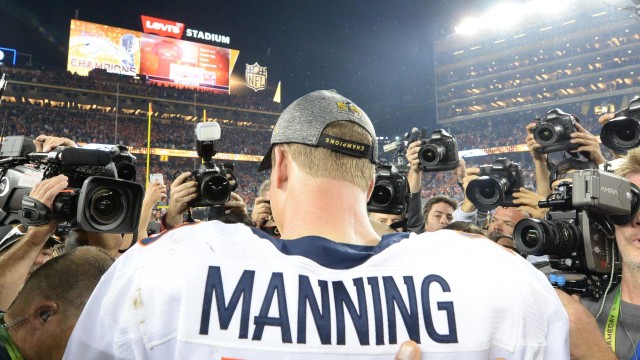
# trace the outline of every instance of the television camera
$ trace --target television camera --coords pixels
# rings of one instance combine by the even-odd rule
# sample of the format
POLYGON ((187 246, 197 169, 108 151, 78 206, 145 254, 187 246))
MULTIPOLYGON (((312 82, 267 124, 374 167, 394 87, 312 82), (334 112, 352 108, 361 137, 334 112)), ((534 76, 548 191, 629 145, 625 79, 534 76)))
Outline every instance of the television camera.
POLYGON ((524 255, 549 255, 550 266, 567 279, 562 289, 571 293, 600 298, 609 282, 617 280, 616 271, 620 269, 620 264, 614 253, 615 233, 613 225, 625 225, 634 219, 639 207, 640 192, 637 187, 625 178, 601 170, 589 169, 572 172, 572 181, 560 184, 555 192, 546 200, 539 202, 539 207, 550 209, 545 219, 524 219, 517 223, 514 229, 514 238, 517 247, 524 255))
POLYGON ((50 152, 37 152, 32 138, 21 136, 10 136, 5 138, 0 151, 0 225, 19 223, 27 226, 43 224, 52 219, 69 224, 65 228, 78 228, 88 231, 114 233, 131 233, 137 229, 144 192, 142 186, 132 181, 119 178, 116 163, 126 163, 132 166, 135 158, 126 151, 126 147, 120 148, 117 156, 110 152, 98 149, 59 147, 50 152), (52 209, 48 209, 29 197, 32 187, 39 182, 61 174, 67 176, 69 185, 55 197, 52 209))

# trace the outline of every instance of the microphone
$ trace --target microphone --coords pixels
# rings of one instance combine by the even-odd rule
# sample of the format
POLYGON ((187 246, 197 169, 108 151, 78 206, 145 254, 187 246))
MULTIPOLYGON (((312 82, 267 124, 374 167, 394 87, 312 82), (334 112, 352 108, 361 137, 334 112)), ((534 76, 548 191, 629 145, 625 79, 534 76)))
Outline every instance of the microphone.
POLYGON ((73 166, 105 166, 112 162, 111 156, 108 152, 100 150, 85 149, 72 147, 68 147, 61 151, 57 156, 57 157, 61 164, 73 166))
POLYGON ((45 161, 50 163, 59 164, 70 166, 105 166, 112 162, 110 153, 106 151, 101 150, 77 148, 73 147, 59 147, 53 151, 46 153, 40 153, 36 152, 27 154, 27 159, 38 161, 45 161))

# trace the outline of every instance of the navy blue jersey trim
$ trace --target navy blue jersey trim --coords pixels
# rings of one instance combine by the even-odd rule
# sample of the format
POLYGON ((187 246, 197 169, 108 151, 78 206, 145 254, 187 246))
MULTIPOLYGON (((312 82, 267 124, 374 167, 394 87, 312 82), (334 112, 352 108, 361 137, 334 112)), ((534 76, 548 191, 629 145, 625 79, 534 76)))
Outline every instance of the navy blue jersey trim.
POLYGON ((409 237, 409 233, 397 233, 384 235, 378 245, 374 246, 366 246, 346 244, 335 242, 320 236, 307 236, 291 240, 284 240, 272 237, 259 229, 251 227, 252 232, 259 237, 269 241, 282 253, 288 255, 292 255, 303 256, 325 267, 339 270, 352 268, 360 265, 364 263, 373 256, 381 252, 390 246, 403 240, 409 237))

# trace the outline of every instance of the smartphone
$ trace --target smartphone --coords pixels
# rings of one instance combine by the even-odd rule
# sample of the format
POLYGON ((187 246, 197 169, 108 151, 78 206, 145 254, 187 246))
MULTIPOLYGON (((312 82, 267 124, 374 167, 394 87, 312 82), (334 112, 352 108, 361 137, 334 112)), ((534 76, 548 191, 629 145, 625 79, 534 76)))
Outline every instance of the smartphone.
POLYGON ((159 173, 153 173, 155 174, 150 174, 149 178, 149 182, 151 183, 156 182, 160 182, 158 183, 164 184, 164 181, 163 174, 159 173))

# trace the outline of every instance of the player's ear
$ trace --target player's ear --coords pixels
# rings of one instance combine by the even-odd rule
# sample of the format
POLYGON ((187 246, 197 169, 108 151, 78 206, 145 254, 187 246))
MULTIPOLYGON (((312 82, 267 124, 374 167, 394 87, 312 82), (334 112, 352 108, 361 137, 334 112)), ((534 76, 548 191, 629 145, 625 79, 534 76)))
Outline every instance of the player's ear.
POLYGON ((370 198, 372 193, 375 186, 375 177, 374 180, 371 181, 368 187, 366 195, 367 202, 368 202, 370 198))
POLYGON ((283 147, 279 146, 274 146, 273 150, 272 155, 275 159, 272 168, 272 174, 271 178, 272 182, 272 187, 278 189, 283 188, 287 181, 290 169, 290 161, 292 161, 287 151, 283 147))

